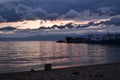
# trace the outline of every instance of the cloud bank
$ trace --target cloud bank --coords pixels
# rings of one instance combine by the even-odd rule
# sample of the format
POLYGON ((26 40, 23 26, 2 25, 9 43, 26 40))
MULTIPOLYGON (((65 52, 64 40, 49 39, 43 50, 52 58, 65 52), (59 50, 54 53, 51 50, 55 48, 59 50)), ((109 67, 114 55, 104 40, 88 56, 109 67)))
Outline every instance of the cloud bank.
POLYGON ((102 0, 90 0, 92 1, 86 0, 54 0, 4 0, 0 0, 0 22, 12 22, 24 20, 33 20, 37 19, 48 20, 65 19, 76 19, 82 20, 83 13, 85 16, 88 15, 87 17, 90 17, 96 15, 94 14, 99 14, 96 16, 104 16, 102 15, 113 16, 118 15, 120 14, 120 10, 119 5, 120 1, 118 0, 108 0, 110 1, 102 0))

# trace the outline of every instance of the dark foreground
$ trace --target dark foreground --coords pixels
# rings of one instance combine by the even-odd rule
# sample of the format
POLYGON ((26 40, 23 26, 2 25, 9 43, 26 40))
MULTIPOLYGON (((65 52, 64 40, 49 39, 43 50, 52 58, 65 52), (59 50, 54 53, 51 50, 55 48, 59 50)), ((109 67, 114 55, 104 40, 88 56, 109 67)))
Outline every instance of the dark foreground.
POLYGON ((57 69, 49 71, 32 71, 24 72, 10 73, 0 74, 0 80, 120 80, 120 63, 116 63, 112 64, 107 64, 95 65, 89 66, 73 67, 71 68, 57 69))

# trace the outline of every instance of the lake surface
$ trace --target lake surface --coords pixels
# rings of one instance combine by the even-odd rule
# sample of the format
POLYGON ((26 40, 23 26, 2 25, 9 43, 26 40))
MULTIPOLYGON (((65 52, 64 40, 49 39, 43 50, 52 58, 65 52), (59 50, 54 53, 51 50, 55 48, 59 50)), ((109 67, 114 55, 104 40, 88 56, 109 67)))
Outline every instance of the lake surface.
POLYGON ((57 43, 53 41, 18 41, 14 42, 0 42, 0 73, 10 72, 27 71, 31 70, 33 68, 37 70, 42 69, 43 69, 44 65, 45 64, 49 63, 53 65, 54 68, 59 68, 76 66, 89 65, 105 63, 111 63, 120 62, 120 45, 108 45, 90 44, 85 44, 83 43, 79 44, 69 43, 71 44, 63 43, 57 43))

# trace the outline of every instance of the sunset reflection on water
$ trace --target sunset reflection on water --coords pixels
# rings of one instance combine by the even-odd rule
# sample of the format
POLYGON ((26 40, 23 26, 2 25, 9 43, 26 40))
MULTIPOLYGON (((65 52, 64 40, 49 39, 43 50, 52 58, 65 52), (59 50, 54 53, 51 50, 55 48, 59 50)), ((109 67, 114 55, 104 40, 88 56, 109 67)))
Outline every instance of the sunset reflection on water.
POLYGON ((119 62, 120 60, 120 56, 119 52, 120 50, 120 46, 114 45, 106 45, 92 44, 88 44, 80 43, 82 44, 77 44, 69 43, 71 44, 63 43, 57 43, 53 41, 23 41, 19 42, 15 41, 17 42, 0 42, 0 72, 10 72, 19 71, 30 70, 31 68, 38 69, 42 69, 44 64, 48 63, 52 64, 54 68, 58 68, 74 66, 85 65, 99 64, 104 63, 119 62))

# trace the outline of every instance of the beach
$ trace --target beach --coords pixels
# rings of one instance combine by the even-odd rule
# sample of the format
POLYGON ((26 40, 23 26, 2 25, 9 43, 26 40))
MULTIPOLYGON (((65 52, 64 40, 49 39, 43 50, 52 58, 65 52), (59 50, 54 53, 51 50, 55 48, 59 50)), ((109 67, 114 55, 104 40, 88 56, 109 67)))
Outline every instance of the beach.
POLYGON ((0 76, 0 80, 120 80, 120 63, 111 63, 107 64, 102 64, 94 65, 80 66, 67 68, 57 69, 47 70, 49 71, 41 70, 37 70, 37 71, 33 69, 29 71, 22 72, 6 73, 1 73, 0 76))

